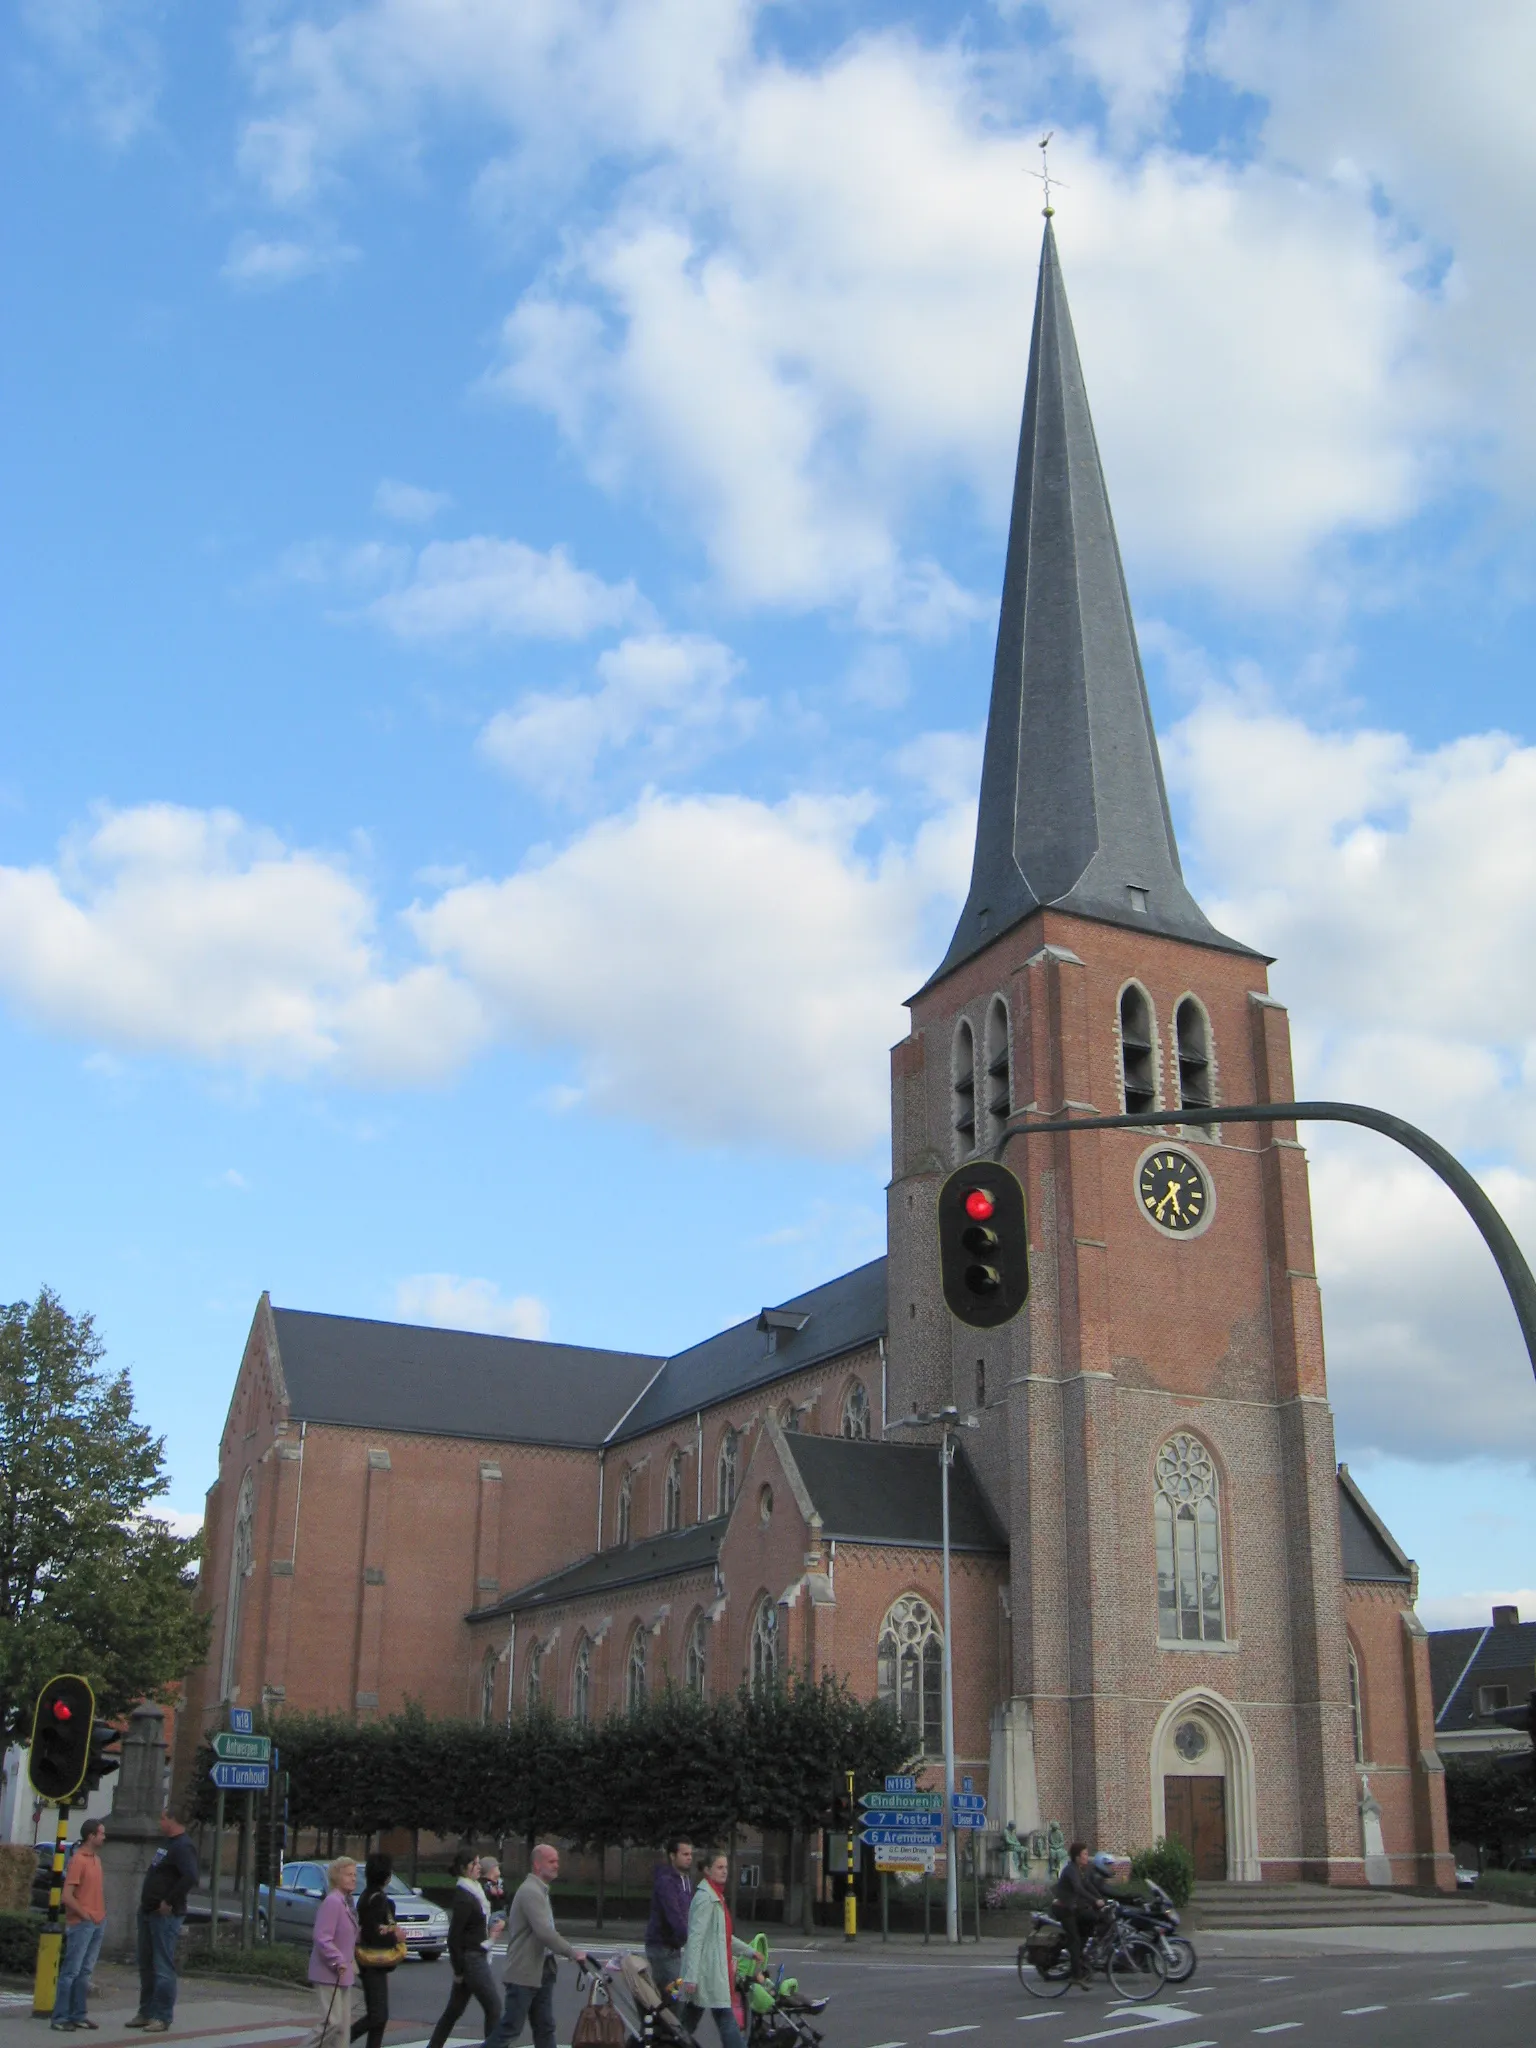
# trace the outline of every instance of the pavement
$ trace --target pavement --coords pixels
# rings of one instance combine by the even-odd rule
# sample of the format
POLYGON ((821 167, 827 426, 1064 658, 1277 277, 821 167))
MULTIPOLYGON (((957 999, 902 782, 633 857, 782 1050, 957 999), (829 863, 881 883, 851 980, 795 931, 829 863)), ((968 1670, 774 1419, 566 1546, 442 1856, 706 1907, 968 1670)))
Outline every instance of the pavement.
MULTIPOLYGON (((809 1991, 832 1999, 822 2021, 826 2048, 1098 2048, 1126 2034, 1155 2033, 1159 2048, 1259 2048, 1284 2035, 1283 2047, 1440 2048, 1452 2034, 1490 2048, 1528 2048, 1536 2029, 1536 1925, 1466 1928, 1331 1928, 1228 1932, 1199 1943, 1200 1965, 1193 1980, 1144 2005, 1125 2005, 1103 1982, 1054 2002, 1037 2001, 1020 1988, 1012 1943, 991 1938, 956 1949, 910 1937, 863 1936, 851 1947, 835 1936, 787 1938, 773 1950, 809 1991)), ((300 2048, 311 2030, 309 2000, 302 1991, 188 1979, 180 1992, 173 2036, 198 2048, 300 2048)), ((411 1962, 394 1973, 386 2048, 422 2048, 451 1985, 447 1964, 411 1962)), ((91 2048, 129 2048, 144 2037, 122 2027, 136 2005, 134 1973, 109 1965, 98 1972, 91 2013, 101 2024, 91 2048)), ((28 1993, 0 1989, 0 2048, 36 2048, 52 2035, 31 2015, 28 1993)), ((573 1973, 563 1968, 556 2006, 558 2040, 568 2045, 577 2007, 573 1973)), ((455 2048, 470 2048, 480 2035, 474 2006, 455 2033, 455 2048)), ((716 2048, 712 2022, 701 2028, 701 2048, 716 2048)), ((597 1949, 611 1954, 619 1929, 609 1929, 597 1949)))

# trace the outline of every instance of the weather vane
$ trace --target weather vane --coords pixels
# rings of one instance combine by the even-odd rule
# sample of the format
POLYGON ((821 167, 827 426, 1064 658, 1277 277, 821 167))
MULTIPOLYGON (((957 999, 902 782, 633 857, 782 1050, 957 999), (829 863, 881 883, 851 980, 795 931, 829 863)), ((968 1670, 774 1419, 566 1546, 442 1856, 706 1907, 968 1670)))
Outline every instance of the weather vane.
POLYGON ((1066 189, 1066 181, 1057 180, 1053 181, 1049 173, 1048 148, 1055 131, 1049 131, 1040 141, 1038 146, 1041 152, 1042 166, 1041 171, 1028 173, 1042 183, 1044 200, 1043 215, 1046 219, 1052 218, 1055 210, 1051 203, 1052 182, 1066 189))

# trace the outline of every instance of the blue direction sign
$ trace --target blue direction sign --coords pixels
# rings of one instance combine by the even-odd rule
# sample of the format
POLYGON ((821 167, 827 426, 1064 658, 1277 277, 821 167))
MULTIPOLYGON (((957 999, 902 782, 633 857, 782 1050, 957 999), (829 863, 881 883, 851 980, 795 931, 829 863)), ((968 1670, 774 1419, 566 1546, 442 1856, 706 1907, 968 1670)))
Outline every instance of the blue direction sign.
POLYGON ((937 1828, 910 1828, 881 1828, 862 1831, 860 1838, 865 1843, 878 1848, 909 1848, 918 1849, 942 1846, 942 1831, 937 1828))
POLYGON ((870 1811, 860 1815, 860 1825, 864 1830, 897 1829, 938 1830, 941 1826, 941 1810, 935 1807, 911 1811, 870 1811))
POLYGON ((253 1709, 232 1707, 229 1710, 230 1732, 248 1735, 254 1733, 253 1720, 253 1709))
POLYGON ((264 1791, 269 1788, 270 1766, 265 1763, 232 1763, 220 1762, 214 1764, 209 1775, 216 1789, 226 1791, 264 1791))
POLYGON ((912 1793, 916 1788, 915 1777, 908 1775, 887 1775, 884 1782, 886 1792, 912 1793))
POLYGON ((986 1811, 977 1812, 972 1810, 957 1810, 953 1816, 953 1828, 958 1831, 986 1829, 986 1811))
POLYGON ((952 1794, 952 1803, 955 1811, 985 1811, 986 1801, 983 1796, 966 1792, 952 1794))

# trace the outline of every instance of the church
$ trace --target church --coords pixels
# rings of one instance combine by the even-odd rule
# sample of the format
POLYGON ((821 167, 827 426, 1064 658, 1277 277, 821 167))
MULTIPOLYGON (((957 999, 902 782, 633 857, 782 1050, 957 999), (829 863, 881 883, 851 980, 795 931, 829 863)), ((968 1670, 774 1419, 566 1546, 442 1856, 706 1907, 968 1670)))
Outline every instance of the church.
POLYGON ((354 1319, 260 1302, 240 1365, 208 1502, 202 1597, 214 1621, 210 1661, 188 1678, 187 1741, 231 1703, 376 1716, 415 1700, 437 1716, 607 1715, 667 1684, 708 1692, 826 1670, 899 1706, 922 1756, 940 1756, 942 1632, 952 1634, 958 1766, 987 1794, 989 1827, 1046 1828, 1127 1853, 1166 1834, 1187 1842, 1205 1879, 1452 1885, 1426 1634, 1414 1611, 1416 1572, 1334 1453, 1305 1154, 1291 1125, 1181 1125, 1180 1108, 1293 1100, 1287 1014, 1267 991, 1267 956, 1211 925, 1184 883, 1110 509, 1049 216, 1032 333, 969 893, 944 960, 910 1000, 910 1032, 891 1052, 892 1147, 887 1255, 666 1358, 354 1319), (936 1199, 943 1179, 1020 1117, 1043 1121, 1167 1109, 1166 1126, 1011 1138, 1005 1156, 1027 1191, 1032 1287, 1024 1313, 983 1334, 952 1319, 940 1291, 936 1199), (901 1419, 951 1403, 972 1420, 951 1477, 952 1596, 943 1609, 939 1447, 901 1419))

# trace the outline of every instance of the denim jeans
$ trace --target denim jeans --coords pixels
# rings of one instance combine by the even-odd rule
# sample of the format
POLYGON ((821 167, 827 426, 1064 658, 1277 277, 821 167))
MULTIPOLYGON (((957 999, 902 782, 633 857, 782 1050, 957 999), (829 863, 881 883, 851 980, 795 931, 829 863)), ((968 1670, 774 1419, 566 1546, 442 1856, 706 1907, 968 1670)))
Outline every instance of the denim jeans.
POLYGON ((100 1951, 104 1934, 104 1923, 81 1921, 67 1928, 57 1982, 53 2016, 54 2023, 79 2022, 85 2018, 93 1970, 100 1951))
POLYGON ((731 2007, 709 2009, 720 2039, 720 2048, 745 2048, 742 2031, 731 2007))
POLYGON ((141 1911, 138 1916, 137 1947, 140 1982, 140 2012, 145 2017, 170 2022, 173 2017, 178 1985, 175 1956, 183 1925, 182 1916, 141 1911))
POLYGON ((556 2048, 556 2031, 553 2012, 553 1996, 557 1971, 554 1957, 546 1954, 541 1983, 536 1987, 507 1982, 501 2018, 486 2042, 486 2048, 506 2048, 521 2035, 525 2023, 531 2022, 534 2048, 556 2048))
POLYGON ((431 2035, 428 2048, 444 2048, 453 2028, 473 1997, 479 2002, 483 2016, 482 2039, 489 2040, 502 2014, 502 2004, 488 1958, 484 1951, 465 1953, 463 1973, 454 1980, 447 2003, 431 2035))

